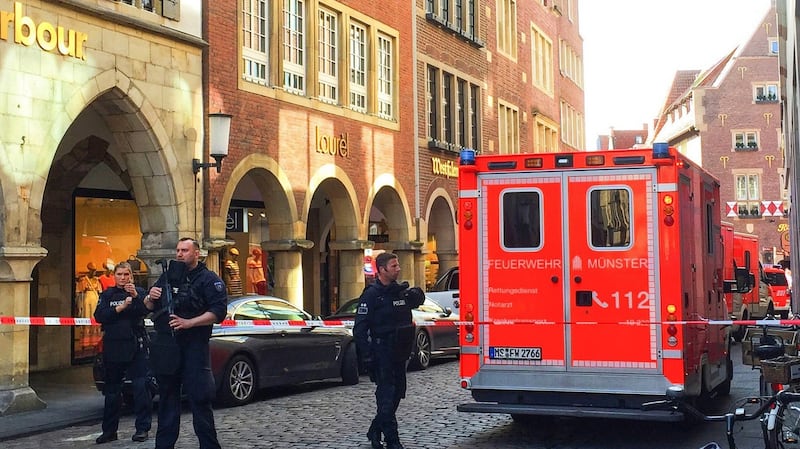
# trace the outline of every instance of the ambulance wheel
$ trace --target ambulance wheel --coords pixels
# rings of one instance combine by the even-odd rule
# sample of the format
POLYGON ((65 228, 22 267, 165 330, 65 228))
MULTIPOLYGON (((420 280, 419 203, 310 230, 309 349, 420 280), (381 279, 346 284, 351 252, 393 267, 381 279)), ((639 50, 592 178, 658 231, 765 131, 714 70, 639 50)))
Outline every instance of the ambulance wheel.
MULTIPOLYGON (((745 336, 746 330, 746 326, 742 325, 736 325, 731 335, 733 339, 737 342, 741 342, 745 336)), ((743 311, 741 319, 743 321, 748 320, 749 317, 747 311, 743 311)))
POLYGON ((733 375, 733 363, 730 357, 730 351, 728 357, 726 361, 727 369, 727 373, 726 380, 716 387, 716 393, 719 395, 726 396, 730 395, 731 388, 733 375))

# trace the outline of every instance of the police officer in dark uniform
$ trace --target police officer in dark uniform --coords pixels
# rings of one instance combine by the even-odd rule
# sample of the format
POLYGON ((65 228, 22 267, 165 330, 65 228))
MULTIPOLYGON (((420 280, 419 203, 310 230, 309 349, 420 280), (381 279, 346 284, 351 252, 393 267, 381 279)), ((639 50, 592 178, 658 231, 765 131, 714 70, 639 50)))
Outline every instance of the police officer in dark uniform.
POLYGON ((404 449, 399 440, 396 412, 401 399, 405 397, 406 389, 406 365, 413 351, 414 331, 411 309, 416 308, 424 302, 424 293, 418 287, 408 288, 408 283, 397 284, 397 279, 400 273, 400 266, 396 255, 391 253, 382 253, 376 257, 377 277, 375 282, 369 285, 361 295, 354 326, 354 334, 362 364, 369 372, 371 380, 376 383, 376 395, 377 412, 366 435, 373 449, 382 449, 381 434, 385 437, 386 449, 404 449))
POLYGON ((152 420, 152 400, 147 381, 147 342, 143 317, 149 313, 142 302, 145 294, 144 289, 134 286, 131 266, 126 262, 121 262, 114 267, 113 274, 115 285, 107 289, 100 294, 97 308, 94 312, 95 320, 102 324, 103 338, 103 351, 104 383, 103 392, 105 397, 102 427, 102 434, 96 439, 96 443, 100 444, 116 440, 121 408, 123 379, 126 372, 132 381, 136 430, 131 440, 139 442, 147 440, 152 420))
POLYGON ((181 390, 187 395, 193 416, 193 426, 201 449, 219 449, 212 408, 215 386, 210 366, 209 343, 213 324, 223 321, 227 310, 227 299, 226 288, 222 280, 199 261, 200 253, 199 243, 191 238, 181 238, 177 245, 176 261, 171 261, 168 269, 150 290, 144 302, 146 307, 154 311, 153 319, 156 330, 151 346, 151 362, 156 373, 159 389, 158 425, 156 435, 155 449, 173 449, 178 438, 181 410, 181 390), (166 293, 164 287, 170 287, 166 293))

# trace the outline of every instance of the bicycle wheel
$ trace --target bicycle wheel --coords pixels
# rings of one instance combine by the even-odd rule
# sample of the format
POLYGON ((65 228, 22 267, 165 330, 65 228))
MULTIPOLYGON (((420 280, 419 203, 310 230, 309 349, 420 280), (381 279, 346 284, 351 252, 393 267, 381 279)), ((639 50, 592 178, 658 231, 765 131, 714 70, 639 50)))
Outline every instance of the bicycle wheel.
POLYGON ((767 414, 767 420, 774 412, 774 424, 768 421, 767 426, 767 449, 782 449, 796 447, 800 448, 800 404, 796 403, 790 403, 788 404, 780 404, 777 409, 767 414))

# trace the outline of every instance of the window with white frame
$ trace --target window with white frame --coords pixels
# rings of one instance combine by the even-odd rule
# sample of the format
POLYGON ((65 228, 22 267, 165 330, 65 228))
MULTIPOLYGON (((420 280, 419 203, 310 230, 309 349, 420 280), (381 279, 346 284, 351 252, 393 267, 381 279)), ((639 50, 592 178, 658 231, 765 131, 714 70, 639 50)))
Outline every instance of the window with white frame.
POLYGON ((532 77, 534 86, 547 93, 552 94, 554 89, 553 72, 553 45, 551 40, 540 30, 532 26, 531 31, 532 67, 532 77))
POLYGON ((770 38, 768 42, 770 55, 771 54, 777 55, 779 52, 779 44, 777 39, 775 38, 770 38))
POLYGON ((269 63, 267 26, 268 20, 268 9, 266 0, 242 0, 242 40, 243 78, 248 81, 268 86, 269 81, 267 68, 269 63))
POLYGON ((305 56, 306 47, 305 36, 305 0, 284 0, 283 46, 284 50, 283 70, 284 78, 284 89, 290 92, 301 95, 305 94, 306 63, 305 56))
POLYGON ((350 107, 354 110, 361 112, 367 112, 367 29, 362 25, 354 22, 350 24, 350 73, 349 77, 350 97, 350 107))
POLYGON ((327 103, 337 104, 339 91, 338 58, 339 22, 337 13, 323 7, 319 7, 318 54, 319 71, 318 78, 319 99, 327 103))
POLYGON ((480 99, 480 88, 476 85, 470 83, 470 95, 468 100, 469 106, 469 111, 468 115, 469 119, 470 135, 470 140, 466 143, 477 152, 480 151, 480 118, 479 110, 481 102, 480 99))
POLYGON ((517 57, 517 38, 516 34, 517 28, 516 22, 517 18, 516 4, 516 0, 498 0, 496 13, 497 17, 497 45, 500 52, 514 59, 517 57))
POLYGON ((498 102, 498 154, 515 154, 520 152, 519 145, 519 117, 518 108, 502 102, 498 102))
POLYGON ((122 0, 121 2, 125 4, 131 5, 147 11, 154 12, 154 0, 122 0))
POLYGON ((777 82, 775 83, 769 83, 753 84, 753 98, 755 102, 778 102, 778 86, 777 82))
POLYGON ((734 131, 734 150, 754 150, 758 149, 758 133, 755 131, 734 131))
POLYGON ((442 77, 442 140, 449 143, 453 143, 453 103, 453 75, 449 73, 445 72, 442 77))
POLYGON ((761 193, 760 184, 760 175, 756 173, 740 173, 735 175, 735 196, 737 204, 738 214, 739 218, 758 218, 761 216, 760 211, 761 193))
POLYGON ((388 36, 380 33, 378 36, 378 115, 383 118, 388 119, 393 119, 393 100, 394 96, 393 87, 393 56, 392 52, 393 46, 393 40, 388 36))

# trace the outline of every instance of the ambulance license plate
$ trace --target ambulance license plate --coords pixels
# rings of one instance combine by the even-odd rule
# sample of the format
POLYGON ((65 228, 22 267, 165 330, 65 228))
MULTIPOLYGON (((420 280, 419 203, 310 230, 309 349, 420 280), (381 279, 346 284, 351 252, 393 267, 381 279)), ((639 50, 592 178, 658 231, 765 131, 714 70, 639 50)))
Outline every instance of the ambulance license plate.
POLYGON ((525 348, 521 347, 489 347, 489 359, 510 360, 541 360, 542 352, 540 347, 525 348))

